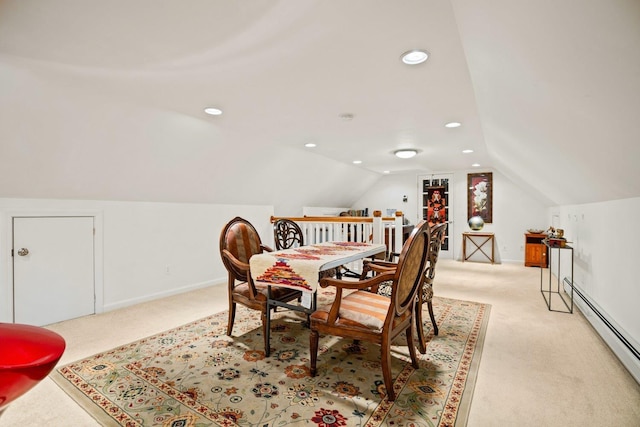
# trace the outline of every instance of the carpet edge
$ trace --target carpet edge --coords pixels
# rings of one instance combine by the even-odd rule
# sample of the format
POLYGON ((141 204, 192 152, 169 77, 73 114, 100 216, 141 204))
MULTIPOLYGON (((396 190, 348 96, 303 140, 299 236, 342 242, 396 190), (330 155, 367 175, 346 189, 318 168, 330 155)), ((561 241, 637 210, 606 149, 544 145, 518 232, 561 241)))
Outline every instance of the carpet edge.
POLYGON ((108 425, 108 423, 112 421, 112 417, 105 413, 103 409, 84 394, 76 387, 67 380, 63 375, 58 372, 58 367, 53 371, 51 372, 49 376, 54 383, 63 391, 65 392, 68 397, 74 401, 73 403, 79 406, 98 423, 101 425, 108 425))
POLYGON ((470 364, 467 380, 461 399, 458 412, 455 423, 455 427, 465 427, 467 424, 471 408, 472 401, 480 366, 482 354, 484 350, 485 339, 488 328, 489 316, 491 308, 491 305, 486 303, 479 303, 485 307, 481 326, 479 330, 478 339, 475 348, 478 349, 475 353, 470 364))

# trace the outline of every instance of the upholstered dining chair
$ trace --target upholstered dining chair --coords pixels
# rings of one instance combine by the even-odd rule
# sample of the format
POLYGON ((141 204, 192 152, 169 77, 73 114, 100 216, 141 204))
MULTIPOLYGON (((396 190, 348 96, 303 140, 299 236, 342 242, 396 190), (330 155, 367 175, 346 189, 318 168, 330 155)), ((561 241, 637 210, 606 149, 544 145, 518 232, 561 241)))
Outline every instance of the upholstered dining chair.
MULTIPOLYGON (((418 348, 422 354, 426 354, 426 340, 423 327, 422 318, 422 312, 423 304, 426 303, 433 328, 434 335, 438 335, 439 331, 433 310, 433 285, 438 258, 444 235, 447 227, 447 223, 439 223, 430 227, 430 247, 422 290, 419 294, 420 297, 416 306, 416 322, 418 338, 418 348)), ((361 275, 361 279, 367 276, 370 270, 377 274, 397 268, 397 264, 393 262, 375 261, 365 261, 361 275)), ((374 287, 373 291, 378 292, 384 295, 388 295, 390 291, 388 282, 383 282, 378 287, 374 287)))
POLYGON ((422 290, 421 297, 417 306, 416 318, 416 322, 418 333, 418 347, 423 355, 426 353, 426 342, 422 320, 422 306, 426 302, 433 329, 434 335, 438 335, 439 332, 437 323, 434 315, 432 302, 434 293, 433 289, 433 285, 438 258, 444 235, 447 227, 447 223, 440 223, 431 226, 431 233, 430 248, 427 267, 425 273, 425 278, 422 290))
POLYGON ((310 315, 310 374, 316 376, 319 335, 331 335, 378 343, 381 347, 381 367, 388 400, 392 402, 396 398, 391 373, 391 342, 404 331, 413 367, 418 369, 418 362, 413 337, 413 330, 415 326, 414 315, 418 291, 423 281, 429 247, 429 226, 424 220, 413 231, 404 245, 396 268, 359 281, 326 278, 320 281, 320 287, 332 286, 336 288, 336 295, 332 304, 319 309, 310 315), (389 298, 370 291, 372 287, 386 280, 391 280, 391 293, 389 298), (354 291, 347 294, 348 289, 354 291))
MULTIPOLYGON (((228 287, 229 315, 227 329, 227 335, 231 336, 236 312, 236 304, 239 303, 251 309, 260 311, 262 319, 262 332, 264 341, 265 351, 268 352, 267 331, 267 317, 271 315, 267 305, 267 286, 261 285, 255 285, 251 278, 249 260, 254 255, 267 251, 272 252, 271 248, 262 244, 260 237, 253 225, 243 218, 237 217, 226 224, 220 235, 220 252, 223 263, 228 272, 228 287)), ((283 302, 289 302, 302 296, 301 291, 280 287, 271 287, 271 298, 283 302)))

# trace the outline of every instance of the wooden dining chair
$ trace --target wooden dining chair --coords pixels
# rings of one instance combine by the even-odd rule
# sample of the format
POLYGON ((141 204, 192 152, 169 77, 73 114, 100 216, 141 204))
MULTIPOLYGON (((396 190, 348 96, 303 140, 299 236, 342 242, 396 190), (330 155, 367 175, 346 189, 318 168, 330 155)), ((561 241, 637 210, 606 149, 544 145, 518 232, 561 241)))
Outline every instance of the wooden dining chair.
POLYGON ((274 237, 275 245, 277 250, 287 249, 297 247, 303 246, 304 244, 303 232, 299 225, 294 221, 288 219, 280 218, 275 221, 273 225, 274 237))
MULTIPOLYGON (((267 297, 268 287, 264 285, 255 285, 251 278, 249 260, 254 255, 267 251, 272 252, 271 248, 262 244, 260 237, 253 225, 243 218, 237 217, 226 224, 220 235, 220 252, 223 263, 228 272, 228 290, 229 312, 227 331, 227 335, 231 336, 235 317, 237 303, 261 312, 262 328, 265 350, 268 354, 267 326, 270 311, 267 306, 267 297)), ((283 302, 287 302, 301 298, 301 291, 280 287, 271 287, 271 299, 283 302)))
POLYGON ((441 246, 448 223, 440 223, 432 226, 431 229, 430 248, 427 267, 425 273, 425 278, 422 289, 421 297, 417 306, 416 319, 416 323, 418 330, 418 347, 423 355, 426 353, 426 340, 422 320, 422 306, 426 302, 433 329, 434 335, 438 335, 439 332, 437 323, 434 315, 432 302, 434 293, 433 288, 437 263, 441 246))
MULTIPOLYGON (((418 348, 422 354, 426 354, 426 338, 424 332, 422 320, 422 312, 423 304, 426 303, 433 328, 434 335, 438 335, 439 331, 433 310, 433 285, 439 253, 447 226, 447 223, 439 223, 430 227, 430 246, 423 285, 419 297, 415 315, 418 338, 418 348)), ((374 261, 365 261, 361 276, 363 278, 367 276, 371 270, 376 274, 383 272, 396 270, 397 263, 372 260, 374 261)), ((383 295, 389 295, 390 289, 390 282, 383 282, 378 287, 373 290, 383 295)))
POLYGON ((320 308, 310 316, 310 374, 316 376, 319 334, 337 336, 376 343, 381 346, 381 367, 388 400, 392 402, 396 398, 391 373, 391 342, 404 331, 413 367, 419 368, 413 336, 415 306, 417 301, 417 293, 423 281, 429 247, 429 228, 424 220, 413 231, 403 247, 396 269, 379 274, 373 277, 357 281, 350 281, 327 278, 320 281, 321 288, 332 286, 336 288, 335 299, 331 305, 320 308), (370 288, 386 280, 391 280, 391 294, 389 298, 370 291, 370 288), (343 290, 355 290, 347 295, 343 295, 343 290))

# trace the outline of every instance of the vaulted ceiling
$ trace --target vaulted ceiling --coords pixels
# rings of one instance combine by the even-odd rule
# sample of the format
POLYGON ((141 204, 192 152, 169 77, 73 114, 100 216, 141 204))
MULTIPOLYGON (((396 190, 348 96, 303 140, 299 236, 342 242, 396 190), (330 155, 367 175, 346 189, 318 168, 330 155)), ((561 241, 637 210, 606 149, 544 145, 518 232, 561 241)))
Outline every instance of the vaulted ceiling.
POLYGON ((0 0, 0 169, 6 179, 0 180, 0 197, 32 197, 252 204, 273 204, 283 213, 301 206, 349 205, 388 173, 445 172, 472 168, 471 163, 502 172, 549 205, 581 203, 640 196, 640 171, 640 2, 633 0, 500 1, 442 0, 371 1, 267 0, 243 1, 207 0, 183 2, 167 1, 0 0), (400 54, 411 49, 426 49, 431 55, 424 64, 409 67, 400 61, 400 54), (406 161, 392 155, 399 148, 416 148, 419 155, 406 161), (222 116, 207 116, 202 110, 209 105, 223 109, 222 116), (443 127, 449 120, 463 123, 455 130, 443 127))

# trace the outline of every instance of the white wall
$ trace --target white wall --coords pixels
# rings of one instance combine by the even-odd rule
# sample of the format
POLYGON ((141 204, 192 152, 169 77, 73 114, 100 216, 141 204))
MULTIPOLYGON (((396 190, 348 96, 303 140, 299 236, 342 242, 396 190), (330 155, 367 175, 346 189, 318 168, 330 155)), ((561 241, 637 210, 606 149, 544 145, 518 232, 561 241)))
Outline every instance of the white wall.
MULTIPOLYGON (((634 266, 638 259, 640 198, 635 198, 595 203, 554 207, 545 207, 541 201, 529 196, 519 187, 503 175, 493 170, 493 223, 485 225, 483 231, 492 231, 496 234, 497 256, 499 261, 524 263, 524 233, 527 228, 547 229, 551 225, 565 229, 565 235, 575 249, 574 260, 574 281, 576 286, 603 315, 636 349, 640 351, 640 313, 638 306, 640 299, 640 288, 634 266)), ((417 180, 420 173, 385 176, 352 206, 356 209, 377 209, 394 208, 402 210, 413 223, 418 219, 419 190, 417 180), (402 203, 402 194, 408 194, 408 203, 402 203)), ((640 382, 640 361, 621 342, 592 310, 576 296, 574 300, 586 317, 636 379, 640 382)), ((461 233, 468 230, 466 208, 467 173, 476 171, 455 172, 450 188, 453 193, 454 226, 453 241, 456 260, 461 258, 461 233)), ((561 279, 569 275, 570 265, 563 257, 561 279)))
MULTIPOLYGON (((510 180, 495 170, 493 174, 493 222, 484 226, 483 231, 495 232, 496 252, 496 261, 501 262, 524 262, 524 234, 528 228, 546 228, 550 225, 547 218, 547 207, 535 198, 528 195, 510 180)), ((419 211, 422 190, 419 186, 418 179, 419 175, 430 175, 427 173, 414 172, 405 174, 396 174, 383 177, 353 205, 354 210, 369 207, 369 213, 378 208, 384 213, 388 207, 403 211, 406 217, 415 225, 421 219, 419 211), (409 200, 405 203, 401 202, 403 195, 407 195, 409 200)), ((450 186, 450 193, 454 199, 449 203, 453 213, 451 230, 454 258, 461 259, 462 237, 461 233, 470 230, 467 224, 467 174, 479 170, 454 172, 450 186)))
POLYGON ((224 205, 97 201, 31 199, 0 199, 0 321, 12 322, 12 299, 11 217, 16 214, 25 216, 95 214, 101 217, 98 226, 96 242, 103 245, 96 251, 102 254, 102 270, 98 270, 98 279, 102 285, 102 293, 97 299, 103 303, 96 308, 98 312, 105 311, 226 281, 226 272, 221 261, 218 248, 220 232, 225 223, 236 216, 242 216, 255 224, 265 244, 272 245, 273 239, 269 219, 273 212, 273 206, 224 205))
MULTIPOLYGON (((638 212, 640 212, 640 198, 633 198, 604 202, 563 206, 550 209, 550 216, 557 226, 565 230, 565 236, 574 248, 574 284, 620 332, 636 349, 640 351, 640 313, 638 306, 640 299, 640 290, 637 271, 634 267, 638 260, 638 244, 640 240, 640 233, 638 225, 638 212)), ((587 305, 576 299, 582 311, 636 378, 640 382, 640 360, 630 354, 611 333, 601 320, 593 314, 587 305)), ((560 278, 571 276, 569 264, 563 261, 560 278)))
POLYGON ((372 216, 374 210, 380 210, 385 217, 387 209, 395 209, 404 213, 405 218, 409 220, 411 224, 415 224, 419 221, 418 216, 418 200, 417 175, 413 174, 395 174, 393 175, 386 175, 379 179, 377 183, 366 192, 352 205, 351 209, 363 209, 368 208, 369 216, 372 216), (402 201, 404 195, 407 195, 408 200, 406 203, 402 201))

